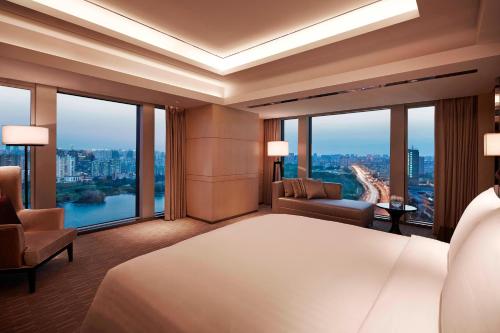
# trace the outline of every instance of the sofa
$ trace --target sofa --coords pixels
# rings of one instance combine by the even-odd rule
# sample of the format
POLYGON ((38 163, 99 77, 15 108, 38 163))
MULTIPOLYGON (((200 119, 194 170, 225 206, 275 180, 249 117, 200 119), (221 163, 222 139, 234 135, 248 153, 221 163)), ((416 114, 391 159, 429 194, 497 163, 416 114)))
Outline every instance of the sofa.
POLYGON ((272 212, 275 213, 299 215, 309 217, 338 222, 345 223, 362 227, 367 227, 372 224, 374 216, 374 205, 369 202, 345 199, 342 198, 342 185, 337 183, 323 182, 326 198, 316 198, 312 199, 304 198, 297 198, 293 196, 285 196, 285 191, 283 181, 278 181, 272 183, 272 212))

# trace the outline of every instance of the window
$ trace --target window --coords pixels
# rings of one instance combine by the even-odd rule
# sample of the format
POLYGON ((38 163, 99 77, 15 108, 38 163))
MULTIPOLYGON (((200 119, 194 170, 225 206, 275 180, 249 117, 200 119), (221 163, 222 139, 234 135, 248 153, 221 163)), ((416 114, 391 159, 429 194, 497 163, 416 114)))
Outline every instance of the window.
POLYGON ((284 169, 284 178, 294 178, 298 177, 298 119, 288 119, 283 121, 283 140, 289 142, 289 156, 284 157, 283 161, 284 169))
MULTIPOLYGON (((31 91, 28 89, 24 89, 4 86, 0 86, 0 105, 2 106, 0 109, 0 138, 1 136, 1 126, 8 125, 30 125, 31 105, 31 91)), ((0 141, 0 166, 12 166, 16 165, 22 167, 22 185, 24 190, 24 168, 25 162, 24 147, 14 146, 9 146, 1 145, 0 141)), ((28 186, 29 184, 30 166, 29 155, 28 156, 28 186)), ((29 201, 27 206, 29 207, 29 201)))
POLYGON ((155 184, 155 213, 161 213, 164 211, 165 197, 165 160, 166 128, 166 110, 157 108, 155 110, 155 146, 154 150, 155 160, 154 164, 155 184))
POLYGON ((408 121, 407 179, 408 193, 408 200, 409 204, 417 207, 418 211, 409 215, 410 220, 432 224, 434 219, 434 110, 434 106, 427 107, 409 108, 407 117, 408 121))
POLYGON ((65 226, 70 227, 85 227, 106 222, 120 220, 137 216, 137 188, 136 179, 137 164, 136 159, 137 137, 137 105, 133 105, 90 98, 59 93, 57 97, 57 140, 56 173, 57 205, 65 209, 65 226))
MULTIPOLYGON (((390 109, 350 113, 311 117, 311 177, 325 181, 341 183, 343 187, 343 197, 347 199, 362 200, 368 201, 373 203, 389 201, 390 191, 389 187, 390 165, 390 109)), ((388 215, 384 210, 376 209, 376 215, 388 215)))

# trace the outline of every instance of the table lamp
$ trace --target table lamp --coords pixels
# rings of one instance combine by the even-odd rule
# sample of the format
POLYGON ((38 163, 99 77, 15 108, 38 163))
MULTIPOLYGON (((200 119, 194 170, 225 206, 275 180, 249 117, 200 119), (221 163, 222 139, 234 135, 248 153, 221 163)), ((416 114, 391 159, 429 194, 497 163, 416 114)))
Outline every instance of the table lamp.
POLYGON ((277 180, 276 177, 276 167, 279 167, 280 173, 280 177, 283 173, 283 166, 281 158, 289 155, 289 151, 288 142, 286 141, 269 141, 268 144, 267 151, 267 155, 270 157, 278 157, 278 159, 274 161, 273 168, 273 182, 277 180))
MULTIPOLYGON (((500 156, 500 133, 488 133, 484 135, 484 156, 500 156)), ((496 193, 500 198, 500 169, 498 169, 495 174, 496 178, 496 183, 494 187, 496 193)))
POLYGON ((2 144, 9 146, 24 146, 24 195, 25 207, 28 208, 28 146, 43 146, 49 144, 49 132, 48 128, 33 126, 12 126, 2 126, 2 144))

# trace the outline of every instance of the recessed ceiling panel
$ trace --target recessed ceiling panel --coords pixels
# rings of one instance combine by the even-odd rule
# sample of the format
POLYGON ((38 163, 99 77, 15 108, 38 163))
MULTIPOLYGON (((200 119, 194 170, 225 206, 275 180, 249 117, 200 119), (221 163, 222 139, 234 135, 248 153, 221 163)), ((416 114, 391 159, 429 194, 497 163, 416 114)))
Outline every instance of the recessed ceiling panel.
POLYGON ((333 1, 317 0, 251 0, 185 0, 181 1, 175 0, 89 0, 92 2, 150 26, 218 55, 224 57, 229 55, 282 36, 377 1, 373 0, 337 0, 333 1))
POLYGON ((287 9, 278 6, 285 6, 285 1, 280 0, 266 4, 261 0, 251 1, 232 1, 222 0, 202 2, 203 7, 191 0, 178 4, 168 1, 141 0, 142 5, 135 5, 127 12, 126 5, 137 1, 95 0, 8 0, 18 4, 164 54, 222 75, 231 73, 285 57, 412 19, 419 16, 418 8, 416 0, 381 0, 369 2, 362 0, 344 1, 313 1, 313 5, 306 8, 303 3, 299 6, 296 1, 291 1, 287 9), (159 15, 165 17, 165 23, 160 25, 159 15), (172 18, 162 11, 173 10, 172 18), (336 6, 322 7, 331 2, 335 2, 336 6), (138 8, 142 8, 142 18, 138 12, 138 8))

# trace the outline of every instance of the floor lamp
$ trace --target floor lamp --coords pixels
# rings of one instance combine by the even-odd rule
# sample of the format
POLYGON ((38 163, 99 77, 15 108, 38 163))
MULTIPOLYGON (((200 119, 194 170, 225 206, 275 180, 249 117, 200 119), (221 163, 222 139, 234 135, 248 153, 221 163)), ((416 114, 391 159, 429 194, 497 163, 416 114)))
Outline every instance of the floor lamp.
POLYGON ((48 128, 33 126, 9 126, 2 126, 2 144, 9 146, 24 146, 24 199, 25 207, 28 208, 28 197, 29 193, 28 184, 28 147, 33 146, 43 146, 49 144, 49 133, 48 128))
POLYGON ((280 171, 280 179, 283 173, 283 166, 281 158, 289 155, 289 149, 287 141, 268 141, 267 152, 269 157, 278 157, 278 159, 274 161, 273 166, 273 175, 272 182, 277 181, 276 172, 276 168, 278 167, 280 171))
MULTIPOLYGON (((488 133, 484 135, 484 156, 500 156, 500 133, 488 133)), ((499 198, 500 196, 500 169, 498 169, 495 174, 496 180, 494 188, 496 193, 499 198)))

